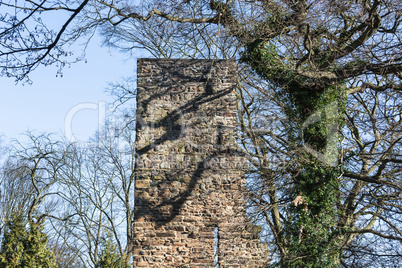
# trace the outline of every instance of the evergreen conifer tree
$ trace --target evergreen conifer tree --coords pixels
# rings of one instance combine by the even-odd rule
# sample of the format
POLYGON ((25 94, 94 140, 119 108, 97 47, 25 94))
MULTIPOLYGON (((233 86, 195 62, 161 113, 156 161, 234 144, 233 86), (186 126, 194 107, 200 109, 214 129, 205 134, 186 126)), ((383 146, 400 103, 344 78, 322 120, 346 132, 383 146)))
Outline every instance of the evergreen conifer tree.
POLYGON ((125 265, 124 264, 124 260, 121 255, 118 251, 115 244, 113 242, 109 233, 107 233, 105 238, 103 239, 102 246, 102 250, 100 254, 98 263, 97 268, 122 268, 127 266, 125 265))
POLYGON ((48 241, 47 236, 43 231, 43 225, 32 222, 29 222, 27 229, 27 223, 21 215, 14 215, 11 220, 7 221, 5 228, 5 232, 2 241, 0 251, 0 267, 9 268, 18 268, 22 267, 39 268, 53 268, 57 267, 54 261, 53 255, 47 246, 48 241))

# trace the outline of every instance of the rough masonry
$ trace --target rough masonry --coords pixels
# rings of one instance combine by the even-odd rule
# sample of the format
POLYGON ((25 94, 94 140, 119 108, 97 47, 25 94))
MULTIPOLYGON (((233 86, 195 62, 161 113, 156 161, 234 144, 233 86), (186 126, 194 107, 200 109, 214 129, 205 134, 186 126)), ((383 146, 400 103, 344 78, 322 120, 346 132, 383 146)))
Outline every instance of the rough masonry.
POLYGON ((259 240, 258 229, 252 226, 246 216, 244 195, 245 172, 246 162, 239 152, 235 141, 236 113, 236 97, 233 91, 236 77, 236 70, 234 62, 225 60, 184 60, 162 59, 138 59, 137 112, 135 207, 135 224, 134 267, 263 267, 268 258, 266 248, 259 240))

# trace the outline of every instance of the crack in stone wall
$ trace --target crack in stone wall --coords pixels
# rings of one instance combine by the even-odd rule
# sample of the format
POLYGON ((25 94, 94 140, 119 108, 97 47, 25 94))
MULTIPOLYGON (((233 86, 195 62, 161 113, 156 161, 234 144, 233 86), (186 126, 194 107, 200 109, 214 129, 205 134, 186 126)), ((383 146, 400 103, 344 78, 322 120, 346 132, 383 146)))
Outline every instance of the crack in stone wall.
POLYGON ((235 138, 236 129, 236 97, 233 91, 235 85, 236 71, 234 62, 225 60, 183 60, 161 59, 137 59, 137 110, 135 206, 135 230, 134 267, 214 267, 214 229, 219 226, 219 267, 263 267, 268 258, 266 246, 259 241, 258 234, 247 231, 249 220, 246 216, 244 195, 244 171, 246 167, 245 159, 239 153, 235 138))

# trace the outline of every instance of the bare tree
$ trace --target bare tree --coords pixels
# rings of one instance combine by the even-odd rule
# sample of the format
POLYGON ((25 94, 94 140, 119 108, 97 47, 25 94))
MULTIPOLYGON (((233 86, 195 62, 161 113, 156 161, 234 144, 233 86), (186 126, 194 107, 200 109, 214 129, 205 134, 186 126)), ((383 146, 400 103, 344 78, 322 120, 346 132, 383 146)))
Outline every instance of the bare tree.
POLYGON ((0 197, 1 207, 0 230, 2 238, 2 246, 1 251, 3 255, 2 264, 13 261, 15 265, 47 265, 54 266, 53 255, 47 244, 48 240, 46 231, 42 230, 47 218, 56 218, 62 221, 66 220, 59 217, 63 212, 56 209, 58 202, 58 190, 57 186, 58 180, 57 172, 61 165, 63 157, 63 149, 58 142, 54 141, 51 135, 35 135, 29 132, 25 135, 26 141, 22 142, 14 141, 14 146, 9 150, 8 155, 1 168, 0 183, 0 197), (15 246, 16 254, 9 255, 11 246, 15 246), (18 241, 23 241, 23 246, 16 246, 18 241))
POLYGON ((134 143, 134 131, 129 121, 118 125, 110 123, 106 124, 104 131, 95 135, 92 141, 84 146, 77 144, 70 145, 63 166, 60 170, 61 184, 63 188, 63 195, 65 209, 76 216, 70 218, 69 222, 53 222, 59 238, 66 245, 72 245, 71 250, 77 254, 87 266, 95 267, 99 260, 106 235, 112 241, 122 259, 125 266, 129 266, 132 251, 134 236, 133 224, 134 216, 134 162, 135 158, 134 143))
POLYGON ((83 145, 66 143, 61 140, 57 141, 52 135, 35 135, 28 132, 27 141, 21 142, 15 141, 15 147, 9 151, 10 155, 2 168, 1 181, 1 229, 15 214, 20 216, 28 222, 39 225, 44 225, 46 234, 50 237, 49 245, 58 267, 97 267, 104 248, 106 237, 110 248, 115 248, 123 266, 129 266, 132 252, 134 236, 133 224, 134 216, 134 162, 135 158, 134 143, 134 131, 132 117, 125 115, 125 121, 119 122, 108 122, 102 132, 95 135, 90 143, 83 145))
POLYGON ((23 143, 16 141, 14 147, 10 150, 9 155, 2 168, 1 192, 2 206, 2 217, 3 221, 13 213, 26 217, 28 221, 33 222, 41 223, 48 217, 53 217, 52 213, 57 203, 57 184, 58 180, 57 173, 61 165, 63 156, 62 148, 58 142, 53 140, 51 135, 44 134, 36 136, 32 133, 28 133, 25 137, 29 140, 23 143))
POLYGON ((382 258, 382 266, 393 266, 402 260, 402 248, 396 245, 402 241, 401 236, 402 227, 400 223, 401 215, 401 186, 402 170, 401 166, 402 160, 401 148, 402 142, 401 95, 394 92, 373 92, 369 91, 352 95, 349 102, 350 109, 346 110, 347 126, 345 133, 345 141, 343 145, 343 159, 346 163, 342 181, 342 192, 344 202, 341 206, 343 214, 338 224, 350 229, 344 239, 346 247, 345 262, 349 267, 355 263, 368 266, 382 258))

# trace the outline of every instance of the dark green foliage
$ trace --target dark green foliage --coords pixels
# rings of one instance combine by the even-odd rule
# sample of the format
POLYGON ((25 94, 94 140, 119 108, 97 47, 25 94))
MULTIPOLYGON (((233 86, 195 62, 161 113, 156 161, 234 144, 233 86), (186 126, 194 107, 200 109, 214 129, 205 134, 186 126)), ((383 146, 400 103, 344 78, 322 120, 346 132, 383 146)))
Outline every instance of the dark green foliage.
POLYGON ((124 268, 128 266, 124 264, 124 259, 122 256, 118 251, 109 234, 103 240, 102 245, 102 249, 99 258, 99 260, 96 267, 99 268, 124 268))
POLYGON ((31 222, 28 224, 30 228, 26 228, 27 224, 23 219, 22 216, 15 216, 6 223, 4 236, 2 241, 0 253, 0 267, 11 268, 27 267, 34 268, 48 268, 57 267, 53 259, 55 259, 47 246, 48 240, 46 234, 43 233, 43 228, 40 224, 36 224, 31 222))

